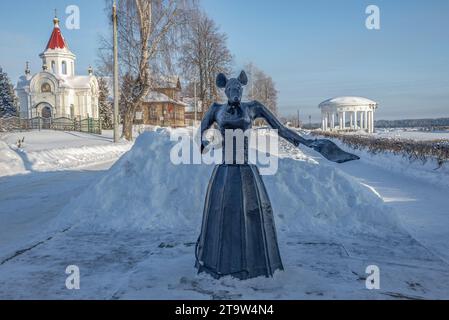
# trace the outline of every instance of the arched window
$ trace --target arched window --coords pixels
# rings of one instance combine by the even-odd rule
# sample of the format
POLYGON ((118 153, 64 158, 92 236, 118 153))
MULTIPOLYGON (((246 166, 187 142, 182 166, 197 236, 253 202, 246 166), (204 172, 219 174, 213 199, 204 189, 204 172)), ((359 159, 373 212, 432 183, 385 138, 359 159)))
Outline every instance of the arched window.
POLYGON ((55 61, 52 61, 51 64, 51 69, 53 73, 56 73, 56 65, 55 61))
POLYGON ((62 74, 67 75, 67 64, 64 60, 62 63, 62 74))
POLYGON ((44 93, 51 93, 52 89, 51 91, 51 87, 49 83, 43 83, 41 86, 41 92, 44 93))

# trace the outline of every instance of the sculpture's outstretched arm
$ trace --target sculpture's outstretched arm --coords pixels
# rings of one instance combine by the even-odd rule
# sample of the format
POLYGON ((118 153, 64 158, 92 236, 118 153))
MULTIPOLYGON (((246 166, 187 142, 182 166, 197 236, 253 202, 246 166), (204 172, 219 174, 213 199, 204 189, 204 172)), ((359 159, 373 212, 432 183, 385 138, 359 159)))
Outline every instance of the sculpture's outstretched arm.
POLYGON ((203 137, 205 131, 206 131, 214 124, 216 111, 219 106, 219 105, 215 103, 211 105, 209 109, 204 116, 202 121, 201 124, 200 129, 198 133, 200 134, 199 141, 201 141, 201 153, 205 149, 206 145, 204 144, 203 137))
POLYGON ((254 113, 254 119, 258 118, 262 118, 266 120, 269 125, 274 129, 277 129, 280 136, 296 146, 298 146, 301 144, 310 147, 314 140, 308 140, 284 126, 270 110, 262 104, 257 101, 250 102, 254 113))
POLYGON ((351 154, 340 149, 336 144, 329 140, 323 139, 309 140, 302 137, 298 134, 287 128, 282 124, 270 110, 260 103, 256 101, 250 103, 253 111, 254 119, 259 118, 264 118, 273 129, 277 129, 279 135, 296 146, 302 144, 311 148, 323 155, 328 160, 339 163, 360 159, 358 156, 351 154))

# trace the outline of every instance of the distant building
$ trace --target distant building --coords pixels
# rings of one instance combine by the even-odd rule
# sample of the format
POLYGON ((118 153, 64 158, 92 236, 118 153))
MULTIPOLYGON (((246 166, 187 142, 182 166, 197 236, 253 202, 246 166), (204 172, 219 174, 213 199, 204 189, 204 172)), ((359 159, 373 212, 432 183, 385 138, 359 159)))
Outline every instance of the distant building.
POLYGON ((319 107, 321 111, 322 119, 322 124, 321 126, 323 131, 354 131, 363 130, 369 133, 374 133, 374 115, 378 105, 376 102, 366 98, 360 97, 337 97, 325 101, 320 104, 319 107))
MULTIPOLYGON (((187 126, 193 126, 195 121, 195 98, 189 98, 191 97, 187 98, 182 98, 183 102, 187 105, 185 111, 185 122, 187 126)), ((201 121, 203 117, 202 106, 202 101, 198 99, 196 99, 196 119, 197 123, 201 121)))
POLYGON ((97 79, 90 68, 87 76, 78 76, 75 72, 75 64, 76 56, 70 50, 61 32, 59 25, 59 19, 55 17, 53 21, 54 28, 45 50, 40 56, 42 60, 42 71, 32 75, 27 62, 25 75, 21 76, 16 87, 16 92, 19 99, 21 117, 26 118, 41 117, 50 119, 52 118, 65 117, 73 119, 95 118, 99 118, 98 97, 99 89, 97 79))
POLYGON ((168 77, 159 81, 158 88, 153 89, 144 99, 141 108, 135 113, 135 124, 142 124, 166 127, 185 127, 185 109, 187 105, 181 100, 181 90, 182 90, 179 78, 173 77, 168 77))

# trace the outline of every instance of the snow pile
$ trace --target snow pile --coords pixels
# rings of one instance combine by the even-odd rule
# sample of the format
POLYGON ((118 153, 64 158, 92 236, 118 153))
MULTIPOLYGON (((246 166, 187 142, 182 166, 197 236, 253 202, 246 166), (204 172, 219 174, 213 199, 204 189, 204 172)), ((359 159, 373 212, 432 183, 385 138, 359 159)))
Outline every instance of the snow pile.
MULTIPOLYGON (((78 223, 83 224, 83 228, 94 230, 129 230, 176 231, 197 230, 200 228, 204 201, 207 186, 213 167, 205 165, 173 165, 170 160, 170 151, 175 142, 171 142, 167 131, 143 133, 137 140, 131 151, 126 154, 96 183, 88 188, 84 193, 65 208, 56 225, 60 228, 78 223)), ((390 234, 399 228, 394 215, 378 196, 330 165, 317 162, 304 155, 305 160, 297 160, 286 158, 279 158, 279 169, 276 175, 263 177, 273 204, 278 230, 332 234, 363 233, 390 234)))
POLYGON ((40 172, 73 169, 86 166, 98 164, 115 160, 130 149, 132 145, 131 143, 123 142, 116 144, 112 143, 112 139, 107 136, 94 135, 75 132, 62 132, 46 130, 42 131, 34 131, 13 133, 9 133, 1 136, 0 145, 0 177, 36 171, 40 172), (17 143, 18 140, 24 141, 19 147, 17 143))
POLYGON ((11 175, 18 174, 26 172, 23 162, 19 155, 11 149, 5 142, 0 140, 0 177, 6 175, 11 175))
POLYGON ((42 171, 63 170, 68 169, 115 160, 131 148, 131 144, 121 143, 116 145, 114 144, 105 145, 89 146, 70 148, 52 149, 25 153, 22 151, 18 151, 23 153, 26 159, 33 171, 42 171))

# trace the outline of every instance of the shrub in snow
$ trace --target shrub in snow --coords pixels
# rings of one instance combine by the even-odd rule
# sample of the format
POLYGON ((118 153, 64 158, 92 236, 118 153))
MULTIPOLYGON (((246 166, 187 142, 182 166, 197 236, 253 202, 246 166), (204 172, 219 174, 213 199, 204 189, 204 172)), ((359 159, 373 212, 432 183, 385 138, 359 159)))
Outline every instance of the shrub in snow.
POLYGON ((346 135, 328 132, 316 131, 311 133, 313 134, 338 139, 351 148, 357 150, 366 150, 372 154, 378 154, 384 152, 388 152, 405 157, 411 162, 416 161, 420 161, 424 164, 431 159, 435 159, 439 167, 449 161, 449 141, 444 140, 428 141, 418 141, 406 139, 385 138, 381 138, 364 135, 346 135))

